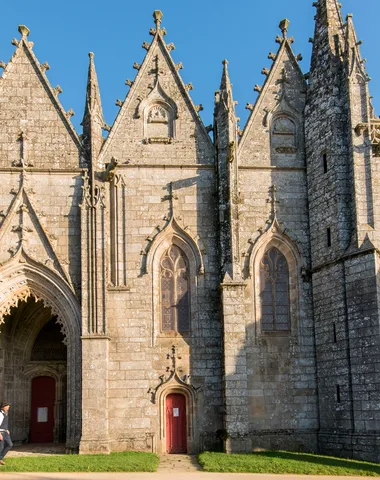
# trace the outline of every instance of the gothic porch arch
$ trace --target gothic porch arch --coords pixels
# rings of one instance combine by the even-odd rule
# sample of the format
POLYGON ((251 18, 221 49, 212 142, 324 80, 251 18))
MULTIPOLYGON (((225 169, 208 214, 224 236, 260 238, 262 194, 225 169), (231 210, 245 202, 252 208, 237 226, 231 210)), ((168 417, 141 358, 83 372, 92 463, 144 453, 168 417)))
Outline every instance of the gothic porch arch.
POLYGON ((45 306, 50 308, 52 315, 57 315, 57 321, 61 326, 61 330, 66 339, 67 349, 67 386, 68 390, 67 403, 67 433, 66 448, 74 451, 78 449, 81 432, 81 347, 80 339, 81 333, 81 317, 79 304, 72 289, 65 280, 47 267, 31 259, 24 251, 20 251, 13 259, 0 267, 0 325, 4 323, 4 317, 9 314, 12 307, 17 307, 20 301, 26 300, 32 296, 37 300, 41 300, 45 306))

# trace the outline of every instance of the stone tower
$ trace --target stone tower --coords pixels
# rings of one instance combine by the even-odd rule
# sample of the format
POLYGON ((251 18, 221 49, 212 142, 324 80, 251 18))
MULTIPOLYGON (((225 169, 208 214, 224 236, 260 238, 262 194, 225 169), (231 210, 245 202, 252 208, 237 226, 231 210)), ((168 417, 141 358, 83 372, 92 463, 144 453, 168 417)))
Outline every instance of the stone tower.
POLYGON ((319 444, 322 451, 351 455, 355 457, 379 459, 379 439, 380 413, 378 402, 380 385, 377 381, 380 357, 378 256, 379 228, 378 169, 379 155, 378 144, 379 120, 374 116, 368 89, 369 80, 360 53, 360 43, 356 37, 351 14, 343 21, 338 0, 320 0, 314 4, 317 9, 312 58, 305 115, 306 147, 314 315, 320 424, 319 444))

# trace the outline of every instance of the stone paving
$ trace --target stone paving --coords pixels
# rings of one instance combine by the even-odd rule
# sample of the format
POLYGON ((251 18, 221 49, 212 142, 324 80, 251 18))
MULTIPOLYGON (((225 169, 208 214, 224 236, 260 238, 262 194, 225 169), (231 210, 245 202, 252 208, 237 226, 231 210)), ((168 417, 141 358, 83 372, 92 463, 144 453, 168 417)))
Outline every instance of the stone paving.
POLYGON ((63 454, 65 453, 65 444, 61 443, 42 443, 40 444, 29 444, 15 445, 11 451, 7 454, 7 458, 27 457, 34 456, 45 456, 63 454))

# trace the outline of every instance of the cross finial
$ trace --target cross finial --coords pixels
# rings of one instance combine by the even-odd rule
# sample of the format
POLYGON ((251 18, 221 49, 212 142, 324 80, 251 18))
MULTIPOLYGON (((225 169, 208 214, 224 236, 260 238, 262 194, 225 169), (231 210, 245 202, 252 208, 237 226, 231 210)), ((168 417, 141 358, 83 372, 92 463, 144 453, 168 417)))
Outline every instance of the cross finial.
POLYGON ((277 194, 277 187, 275 184, 270 187, 269 191, 271 198, 269 199, 267 199, 267 203, 271 203, 272 207, 272 211, 273 219, 275 219, 277 215, 277 204, 281 203, 277 200, 276 192, 277 194))

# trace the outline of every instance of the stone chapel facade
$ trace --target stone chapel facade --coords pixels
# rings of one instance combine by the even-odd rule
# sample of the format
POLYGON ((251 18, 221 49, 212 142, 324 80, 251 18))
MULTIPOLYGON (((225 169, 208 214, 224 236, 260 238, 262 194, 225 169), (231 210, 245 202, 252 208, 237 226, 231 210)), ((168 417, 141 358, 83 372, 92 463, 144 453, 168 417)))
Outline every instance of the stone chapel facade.
POLYGON ((82 136, 77 134, 59 100, 60 86, 53 88, 47 78, 48 63, 38 63, 26 26, 18 27, 22 38, 13 40, 15 52, 0 77, 0 374, 1 396, 13 403, 11 427, 15 441, 65 441, 67 449, 81 453, 135 450, 174 452, 221 448, 233 452, 265 448, 315 451, 380 461, 380 291, 379 268, 380 226, 380 120, 374 115, 365 68, 350 14, 344 22, 337 0, 318 0, 310 73, 304 75, 299 66, 300 56, 293 53, 287 20, 281 21, 278 52, 269 54, 273 66, 262 70, 265 80, 254 105, 246 104, 251 114, 243 131, 239 129, 226 60, 223 64, 222 81, 215 97, 214 126, 205 127, 190 96, 191 84, 184 84, 170 53, 175 45, 165 42, 160 10, 154 12, 155 27, 142 65, 136 63, 137 77, 126 82, 130 89, 111 128, 104 123, 93 53, 90 58, 82 136))

